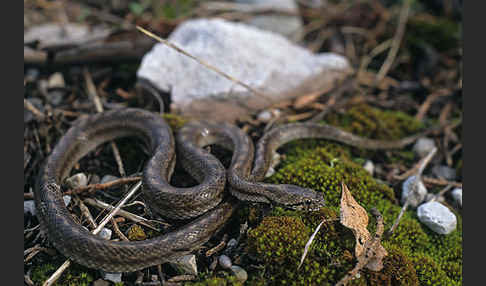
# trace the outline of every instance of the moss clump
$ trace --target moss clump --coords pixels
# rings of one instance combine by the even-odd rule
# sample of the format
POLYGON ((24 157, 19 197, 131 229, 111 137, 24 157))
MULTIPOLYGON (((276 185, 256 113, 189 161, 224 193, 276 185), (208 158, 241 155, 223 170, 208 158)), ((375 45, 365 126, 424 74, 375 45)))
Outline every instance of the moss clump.
POLYGON ((419 283, 413 263, 399 247, 392 245, 385 245, 389 255, 383 259, 383 263, 384 267, 381 271, 377 272, 366 270, 364 270, 370 285, 391 285, 396 286, 407 285, 414 286, 419 285, 419 283))
POLYGON ((164 120, 168 123, 172 130, 176 131, 181 128, 184 124, 188 122, 188 119, 185 118, 181 116, 169 113, 164 113, 162 116, 164 120))
POLYGON ((184 286, 243 286, 243 284, 237 280, 238 279, 234 276, 229 275, 224 277, 210 276, 207 274, 203 274, 201 278, 200 277, 201 281, 195 282, 189 282, 184 284, 184 286))
MULTIPOLYGON (((86 286, 90 285, 93 280, 92 274, 88 273, 85 268, 75 264, 68 268, 64 273, 59 279, 56 284, 60 286, 86 286)), ((31 275, 31 280, 36 285, 40 285, 46 281, 59 267, 61 265, 55 265, 51 263, 46 263, 33 267, 31 275)))
POLYGON ((139 240, 144 240, 148 237, 147 236, 144 231, 139 225, 135 224, 128 229, 128 234, 127 232, 128 239, 132 241, 136 240, 141 241, 139 240))
MULTIPOLYGON (((273 209, 271 219, 265 219, 248 235, 250 250, 261 261, 265 268, 254 280, 258 281, 265 280, 266 285, 333 285, 355 266, 354 250, 355 240, 350 230, 344 227, 336 220, 338 216, 341 192, 341 182, 345 183, 358 203, 368 210, 375 206, 383 215, 386 231, 390 228, 401 209, 391 188, 377 182, 359 165, 352 160, 350 149, 339 144, 312 140, 291 143, 285 146, 285 158, 280 167, 273 176, 267 179, 267 182, 293 184, 310 188, 322 193, 328 205, 317 212, 309 213, 278 208, 273 209), (327 219, 315 239, 301 269, 297 271, 297 265, 310 234, 322 219, 327 219), (288 237, 292 237, 293 245, 288 241, 288 237), (270 241, 274 247, 269 247, 270 241)), ((383 238, 383 244, 390 254, 384 259, 384 269, 378 273, 365 270, 359 279, 352 280, 350 285, 427 285, 428 281, 445 285, 454 285, 461 282, 462 276, 462 223, 458 213, 458 230, 448 235, 439 235, 432 232, 419 222, 413 209, 403 215, 399 225, 392 236, 383 238), (419 267, 418 258, 426 260, 425 266, 419 267)), ((368 228, 372 234, 376 226, 376 220, 369 214, 370 219, 368 228)), ((253 279, 250 274, 249 281, 253 279)))
POLYGON ((351 108, 344 114, 333 113, 326 116, 325 121, 332 125, 340 126, 343 129, 358 135, 369 138, 385 140, 396 140, 417 132, 425 126, 419 121, 405 113, 398 111, 383 111, 377 108, 372 107, 366 104, 359 104, 351 108))

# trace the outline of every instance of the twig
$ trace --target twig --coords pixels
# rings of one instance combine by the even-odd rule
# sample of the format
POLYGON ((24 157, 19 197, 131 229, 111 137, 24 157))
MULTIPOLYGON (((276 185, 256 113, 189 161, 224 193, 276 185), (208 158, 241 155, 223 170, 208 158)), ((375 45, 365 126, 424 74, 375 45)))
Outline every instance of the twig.
POLYGON ((226 245, 226 243, 228 235, 226 234, 224 234, 222 239, 219 244, 210 249, 205 253, 206 257, 209 257, 223 249, 226 245))
POLYGON ((438 198, 442 196, 448 191, 451 189, 452 189, 453 185, 451 184, 448 185, 431 198, 428 202, 430 202, 438 200, 438 198))
POLYGON ((389 52, 385 61, 381 67, 377 75, 376 80, 377 84, 381 82, 388 72, 398 52, 400 45, 402 39, 404 34, 409 13, 410 10, 411 0, 404 0, 404 2, 400 12, 399 22, 398 27, 394 36, 392 46, 389 52))
MULTIPOLYGON (((95 106, 96 111, 99 113, 103 112, 103 106, 99 97, 97 94, 96 88, 91 77, 87 69, 88 68, 84 68, 83 73, 85 79, 87 91, 95 106)), ((125 177, 126 175, 120 155, 120 153, 115 143, 112 141, 110 144, 118 166, 119 172, 122 177, 125 177)))
MULTIPOLYGON (((125 196, 115 207, 111 212, 107 214, 97 227, 91 233, 95 235, 99 233, 103 228, 107 224, 126 202, 129 198, 133 196, 140 187, 142 183, 140 181, 134 185, 125 196)), ((43 286, 49 286, 54 284, 59 278, 66 269, 70 266, 71 260, 67 259, 47 280, 43 283, 43 286)))
POLYGON ((300 262, 297 268, 298 269, 300 269, 307 254, 310 246, 314 239, 317 233, 321 227, 324 222, 329 221, 324 219, 321 222, 316 228, 314 232, 309 239, 305 246, 304 251, 301 258, 300 262))
POLYGON ((76 197, 77 198, 75 198, 78 204, 82 214, 87 218, 88 222, 92 228, 92 229, 96 229, 97 225, 87 206, 84 204, 82 200, 76 197))
POLYGON ((164 44, 182 54, 194 60, 200 64, 213 71, 233 82, 245 88, 251 92, 264 98, 269 100, 267 96, 244 83, 237 79, 233 77, 204 61, 190 54, 169 41, 163 39, 141 27, 137 26, 136 28, 143 33, 156 40, 164 44))
POLYGON ((458 188, 462 188, 462 183, 458 182, 450 181, 444 179, 440 179, 427 177, 422 177, 423 182, 427 184, 431 184, 436 185, 445 186, 450 184, 451 185, 458 188))
POLYGON ((436 91, 429 95, 419 108, 419 109, 415 117, 417 120, 422 121, 423 118, 427 112, 433 102, 441 96, 444 96, 450 93, 447 89, 440 89, 436 91))
POLYGON ((24 108, 28 110, 41 121, 43 121, 46 117, 43 113, 36 108, 31 102, 24 98, 24 108))
POLYGON ((111 220, 113 227, 113 228, 115 232, 120 238, 121 239, 125 241, 129 241, 129 239, 121 232, 115 219, 113 217, 111 220))
MULTIPOLYGON (((149 224, 149 220, 145 218, 121 209, 121 210, 118 211, 117 215, 118 215, 125 218, 130 220, 136 223, 139 223, 153 230, 160 232, 160 230, 156 228, 149 224)), ((103 209, 113 210, 114 208, 113 206, 104 202, 100 201, 96 199, 88 198, 87 198, 83 201, 90 205, 103 209)), ((159 221, 156 221, 165 225, 167 225, 166 224, 159 221)))
MULTIPOLYGON (((118 179, 111 181, 105 183, 91 184, 73 189, 68 190, 62 194, 65 195, 78 195, 86 192, 90 193, 95 191, 97 190, 101 190, 109 188, 128 183, 135 182, 141 179, 141 177, 137 176, 135 177, 127 177, 118 179)), ((33 193, 29 192, 31 193, 24 193, 24 199, 33 199, 33 193)))

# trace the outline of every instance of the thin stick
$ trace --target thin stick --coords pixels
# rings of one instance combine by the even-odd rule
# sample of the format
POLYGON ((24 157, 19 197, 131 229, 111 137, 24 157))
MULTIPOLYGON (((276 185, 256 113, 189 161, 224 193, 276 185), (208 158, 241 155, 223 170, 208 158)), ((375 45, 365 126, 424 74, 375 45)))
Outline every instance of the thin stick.
POLYGON ((112 217, 111 222, 113 226, 113 228, 115 232, 120 238, 121 239, 125 241, 129 241, 129 239, 121 232, 115 219, 113 218, 112 217))
MULTIPOLYGON (((97 227, 91 232, 95 235, 99 233, 102 229, 113 217, 120 209, 126 202, 129 198, 133 196, 140 187, 143 182, 140 181, 134 185, 125 196, 115 207, 111 212, 107 214, 97 227)), ((67 259, 44 283, 43 282, 43 286, 49 286, 54 284, 59 278, 66 269, 70 266, 71 260, 67 259)))
MULTIPOLYGON (((107 189, 113 187, 124 184, 128 183, 135 182, 141 179, 141 177, 137 176, 135 177, 128 177, 122 178, 104 183, 92 184, 91 184, 73 189, 68 190, 62 194, 65 195, 78 195, 86 192, 90 193, 99 190, 107 189)), ((33 199, 33 193, 24 193, 24 199, 33 199)))
MULTIPOLYGON (((103 107, 100 99, 97 93, 96 88, 91 77, 86 67, 83 71, 84 76, 88 93, 88 94, 91 98, 95 106, 96 111, 99 113, 103 112, 103 107)), ((126 173, 124 169, 119 150, 118 149, 113 140, 110 144, 116 161, 118 166, 119 172, 122 177, 126 177, 126 173)))
POLYGON ((204 61, 195 57, 174 44, 166 40, 161 38, 147 30, 139 26, 135 26, 138 30, 152 38, 164 44, 182 54, 194 60, 200 64, 213 71, 233 82, 243 87, 257 95, 261 96, 266 99, 269 100, 265 95, 258 91, 254 89, 248 85, 233 77, 204 61))
MULTIPOLYGON (((118 215, 125 218, 130 220, 136 223, 139 223, 153 230, 160 232, 160 230, 156 228, 149 224, 150 221, 143 217, 142 217, 121 209, 121 210, 118 211, 117 215, 118 215)), ((113 206, 104 202, 95 199, 87 198, 84 200, 87 204, 103 209, 113 210, 114 208, 113 206)), ((161 223, 163 222, 158 221, 157 222, 161 223)))
POLYGON ((31 102, 24 98, 24 108, 28 110, 34 114, 38 119, 42 121, 43 120, 47 117, 46 116, 34 106, 31 102))
POLYGON ((392 46, 383 65, 381 67, 377 75, 376 79, 376 83, 381 82, 388 72, 390 68, 394 61, 399 49, 401 41, 403 37, 410 10, 411 0, 404 0, 404 2, 400 12, 399 23, 398 27, 394 36, 392 46))

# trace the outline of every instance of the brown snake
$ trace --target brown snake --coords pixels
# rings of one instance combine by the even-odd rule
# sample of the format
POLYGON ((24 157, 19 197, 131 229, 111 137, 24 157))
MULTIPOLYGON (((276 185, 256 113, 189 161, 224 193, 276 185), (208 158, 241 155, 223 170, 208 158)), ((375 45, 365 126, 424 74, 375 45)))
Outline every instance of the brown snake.
POLYGON ((422 134, 395 141, 380 141, 361 138, 331 126, 306 123, 289 124, 271 129, 258 142, 254 159, 254 148, 251 139, 241 130, 234 125, 205 122, 192 122, 185 125, 177 134, 177 155, 188 173, 200 183, 196 186, 187 188, 176 188, 169 184, 175 163, 175 143, 171 130, 159 115, 140 109, 129 108, 122 110, 114 110, 79 119, 59 141, 46 161, 39 175, 34 193, 36 206, 41 226, 51 242, 61 253, 82 265, 111 272, 129 272, 160 264, 171 258, 189 253, 209 240, 229 219, 241 200, 276 204, 299 208, 315 209, 323 205, 323 198, 313 190, 291 185, 273 185, 260 182, 271 164, 272 153, 280 146, 294 139, 307 138, 324 138, 363 148, 374 149, 401 148, 417 139, 422 134), (142 241, 110 241, 93 234, 75 222, 64 204, 60 186, 78 160, 104 142, 127 136, 136 136, 143 139, 150 153, 142 175, 144 197, 153 211, 172 219, 194 219, 176 230, 160 236, 142 241), (201 147, 216 143, 234 151, 230 166, 227 171, 219 160, 201 147), (223 191, 227 180, 230 192, 237 200, 223 191))

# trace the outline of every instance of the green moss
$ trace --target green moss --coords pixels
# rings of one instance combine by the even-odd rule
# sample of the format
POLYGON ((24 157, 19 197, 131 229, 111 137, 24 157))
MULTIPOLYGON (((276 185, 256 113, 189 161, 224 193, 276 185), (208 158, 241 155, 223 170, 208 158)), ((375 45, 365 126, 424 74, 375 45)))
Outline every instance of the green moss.
MULTIPOLYGON (((92 274, 87 271, 84 267, 74 264, 64 272, 55 285, 62 286, 86 286, 90 285, 93 280, 92 274)), ((44 264, 40 264, 32 268, 31 278, 32 282, 36 285, 41 285, 59 268, 60 264, 56 265, 51 263, 46 263, 44 264)))
POLYGON ((169 113, 164 113, 162 116, 167 122, 171 128, 172 130, 176 131, 181 128, 184 124, 188 122, 189 121, 185 118, 181 116, 169 113))
POLYGON ((414 118, 405 113, 398 111, 384 111, 370 106, 366 104, 359 104, 351 108, 344 114, 333 113, 326 116, 325 121, 333 125, 339 126, 345 130, 364 137, 376 139, 389 140, 395 140, 417 132, 424 127, 422 123, 414 118))
POLYGON ((452 21, 446 18, 422 16, 411 17, 407 24, 407 32, 406 39, 410 44, 415 45, 425 42, 430 44, 440 51, 444 51, 458 46, 460 42, 460 25, 458 22, 452 21))
MULTIPOLYGON (((337 221, 341 194, 341 182, 345 183, 358 203, 368 210, 375 206, 383 215, 386 231, 390 228, 401 209, 391 188, 374 180, 364 169, 351 158, 350 148, 335 143, 313 140, 306 140, 287 144, 284 148, 285 158, 274 175, 266 180, 270 182, 292 184, 312 188, 324 195, 327 205, 318 212, 311 213, 277 208, 255 228, 248 234, 249 251, 260 260, 265 269, 255 278, 250 277, 249 281, 265 281, 266 285, 333 285, 355 266, 356 260, 354 253, 355 241, 351 231, 343 226, 337 221), (297 267, 305 245, 312 232, 322 219, 327 219, 316 237, 300 271, 297 267)), ((428 281, 445 285, 455 285, 462 280, 462 222, 458 213, 458 226, 456 231, 448 235, 435 234, 419 222, 414 210, 407 210, 403 216, 393 235, 383 238, 383 244, 390 254, 384 259, 384 268, 381 272, 364 271, 360 278, 351 281, 350 285, 427 285, 428 281), (419 267, 418 258, 426 260, 425 266, 419 267)), ((376 227, 376 220, 369 214, 370 219, 368 228, 372 234, 376 227)))
POLYGON ((194 282, 189 282, 184 284, 184 286, 242 286, 243 284, 237 280, 236 276, 229 275, 222 277, 206 274, 208 273, 203 273, 200 278, 200 281, 194 282))

